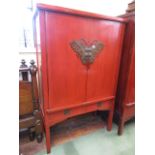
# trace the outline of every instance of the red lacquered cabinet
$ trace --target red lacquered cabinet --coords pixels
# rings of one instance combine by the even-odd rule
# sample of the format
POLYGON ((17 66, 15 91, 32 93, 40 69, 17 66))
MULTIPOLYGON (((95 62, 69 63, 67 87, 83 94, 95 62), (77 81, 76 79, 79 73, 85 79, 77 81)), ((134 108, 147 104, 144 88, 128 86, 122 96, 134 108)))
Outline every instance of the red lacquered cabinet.
POLYGON ((132 12, 121 16, 121 17, 128 19, 127 28, 126 26, 125 38, 123 48, 120 71, 118 85, 117 90, 116 101, 115 114, 118 119, 119 117, 119 125, 118 134, 120 135, 123 133, 124 123, 135 116, 135 16, 134 12, 132 12))
POLYGON ((124 33, 126 25, 126 19, 117 18, 111 17, 75 10, 53 6, 42 4, 37 4, 37 10, 34 16, 35 37, 37 60, 39 71, 40 105, 42 110, 42 114, 44 121, 46 136, 46 140, 47 152, 49 153, 51 148, 50 139, 50 127, 68 118, 90 112, 99 110, 102 111, 107 110, 109 113, 107 124, 107 129, 111 131, 116 89, 121 56, 122 46, 124 37, 124 33))

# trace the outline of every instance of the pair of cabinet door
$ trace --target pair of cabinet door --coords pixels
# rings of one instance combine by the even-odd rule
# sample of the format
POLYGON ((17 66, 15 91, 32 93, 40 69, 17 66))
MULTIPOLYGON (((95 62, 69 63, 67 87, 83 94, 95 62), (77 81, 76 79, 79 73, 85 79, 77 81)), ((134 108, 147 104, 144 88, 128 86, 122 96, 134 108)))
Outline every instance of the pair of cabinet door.
POLYGON ((73 104, 80 104, 84 102, 88 102, 92 100, 97 100, 105 98, 114 97, 115 95, 119 67, 121 55, 121 50, 125 25, 119 22, 113 21, 103 20, 99 20, 91 18, 81 17, 80 16, 75 18, 76 16, 57 13, 45 12, 43 16, 46 16, 45 24, 43 24, 46 43, 45 42, 46 50, 42 49, 42 56, 47 58, 42 60, 42 64, 46 63, 47 70, 46 71, 48 83, 49 109, 59 108, 69 106, 73 104), (80 58, 75 51, 71 48, 70 43, 75 40, 81 40, 81 39, 85 40, 85 41, 89 47, 93 42, 97 40, 103 43, 104 46, 100 53, 96 55, 94 62, 88 67, 84 64, 82 62, 80 58))

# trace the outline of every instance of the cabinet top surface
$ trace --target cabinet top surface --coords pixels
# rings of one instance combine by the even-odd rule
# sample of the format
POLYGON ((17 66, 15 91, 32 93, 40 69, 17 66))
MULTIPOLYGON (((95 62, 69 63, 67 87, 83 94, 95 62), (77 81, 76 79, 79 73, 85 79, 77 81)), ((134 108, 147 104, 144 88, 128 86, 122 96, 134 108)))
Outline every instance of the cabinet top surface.
POLYGON ((37 9, 42 10, 44 10, 54 12, 60 13, 73 15, 78 16, 86 17, 89 18, 93 18, 106 20, 119 22, 123 23, 127 23, 127 19, 126 19, 115 17, 108 16, 94 13, 92 13, 84 11, 76 10, 62 7, 56 6, 45 4, 37 3, 37 9))

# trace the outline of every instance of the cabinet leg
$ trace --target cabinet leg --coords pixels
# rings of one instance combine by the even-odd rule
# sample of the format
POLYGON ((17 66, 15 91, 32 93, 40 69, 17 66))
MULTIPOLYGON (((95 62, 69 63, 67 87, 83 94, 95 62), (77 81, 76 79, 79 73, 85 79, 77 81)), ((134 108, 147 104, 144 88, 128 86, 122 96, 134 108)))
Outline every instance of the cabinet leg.
POLYGON ((111 131, 112 127, 113 117, 113 110, 110 110, 108 116, 107 129, 109 131, 111 131))
POLYGON ((112 103, 111 108, 108 115, 108 119, 107 126, 107 130, 110 131, 112 130, 113 117, 114 109, 114 103, 112 103))
POLYGON ((118 135, 122 135, 124 127, 125 119, 125 108, 122 109, 122 115, 121 113, 119 120, 120 118, 119 122, 118 133, 118 135))
POLYGON ((118 131, 118 135, 122 135, 124 127, 124 120, 125 119, 121 118, 119 124, 118 131))
POLYGON ((51 152, 51 148, 50 135, 50 127, 46 126, 45 128, 46 134, 46 143, 47 153, 50 153, 51 152))

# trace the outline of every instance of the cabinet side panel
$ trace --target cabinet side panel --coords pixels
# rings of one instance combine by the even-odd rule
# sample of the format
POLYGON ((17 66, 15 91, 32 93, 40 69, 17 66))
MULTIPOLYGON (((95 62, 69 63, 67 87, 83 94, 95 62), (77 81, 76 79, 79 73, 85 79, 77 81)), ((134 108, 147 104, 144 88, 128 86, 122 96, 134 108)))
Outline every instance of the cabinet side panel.
POLYGON ((118 85, 117 89, 116 102, 116 110, 120 112, 121 112, 124 105, 127 104, 127 99, 129 95, 128 87, 130 89, 131 87, 132 95, 131 94, 132 98, 131 100, 134 102, 134 98, 135 80, 134 74, 135 68, 134 63, 135 65, 134 54, 135 54, 134 49, 135 28, 134 27, 135 23, 134 20, 134 16, 130 16, 132 17, 127 17, 129 18, 129 22, 128 22, 125 34, 125 38, 123 46, 123 50, 121 62, 119 77, 118 85), (131 76, 132 77, 129 77, 129 73, 132 73, 131 76), (127 80, 130 78, 130 82, 127 80), (132 65, 131 63, 132 61, 132 65))
POLYGON ((128 76, 128 80, 127 84, 126 93, 127 94, 125 98, 124 99, 124 104, 129 104, 133 103, 134 105, 135 101, 135 47, 132 48, 132 53, 130 66, 128 76))
POLYGON ((48 103, 48 78, 47 65, 46 48, 46 42, 45 25, 45 12, 41 10, 39 12, 39 18, 40 34, 40 43, 41 53, 37 53, 39 54, 38 58, 39 66, 40 76, 40 80, 42 87, 43 99, 42 97, 44 111, 49 108, 48 103))
POLYGON ((40 91, 38 91, 39 97, 39 102, 41 109, 42 110, 43 110, 43 106, 44 102, 43 98, 43 94, 42 90, 43 92, 42 83, 42 75, 41 66, 42 62, 41 59, 42 61, 41 56, 41 52, 40 37, 40 24, 39 17, 38 13, 37 13, 34 19, 34 45, 36 49, 36 57, 38 70, 37 75, 38 90, 40 91))

